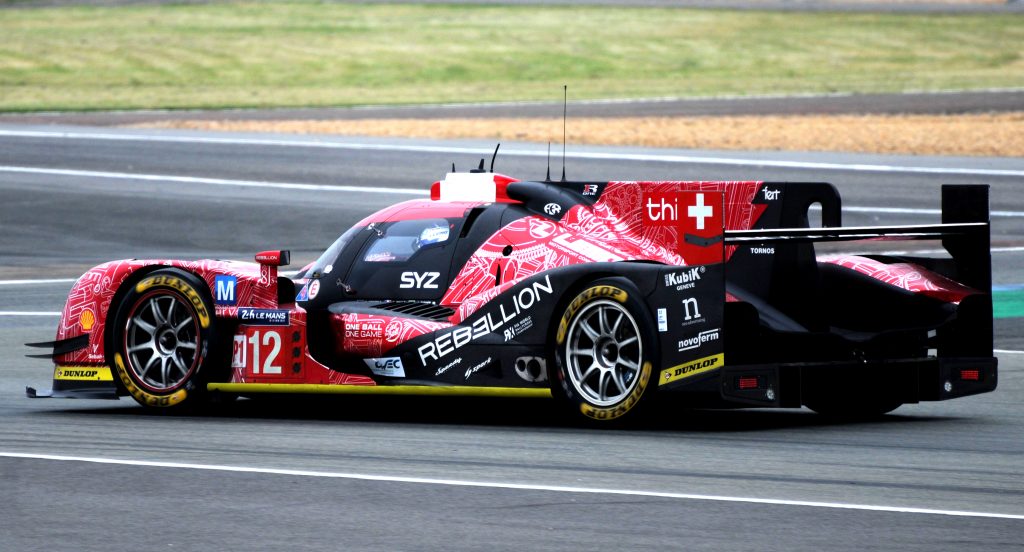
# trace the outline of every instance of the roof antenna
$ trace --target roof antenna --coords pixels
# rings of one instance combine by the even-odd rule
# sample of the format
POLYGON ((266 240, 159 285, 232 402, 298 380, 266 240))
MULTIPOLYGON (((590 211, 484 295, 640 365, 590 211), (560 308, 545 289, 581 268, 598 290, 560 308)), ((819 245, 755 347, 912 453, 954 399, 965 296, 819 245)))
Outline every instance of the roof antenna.
POLYGON ((566 123, 567 101, 567 85, 563 85, 563 90, 564 94, 563 99, 563 141, 562 176, 561 181, 566 182, 565 163, 566 137, 566 123))
POLYGON ((546 175, 545 182, 551 182, 550 169, 550 155, 551 143, 552 142, 548 141, 547 156, 547 171, 546 175))
POLYGON ((493 154, 490 166, 490 172, 493 173, 494 171, 494 165, 495 161, 498 151, 500 148, 500 143, 498 143, 493 154))
POLYGON ((453 161, 452 163, 452 173, 455 173, 456 171, 455 163, 453 161))

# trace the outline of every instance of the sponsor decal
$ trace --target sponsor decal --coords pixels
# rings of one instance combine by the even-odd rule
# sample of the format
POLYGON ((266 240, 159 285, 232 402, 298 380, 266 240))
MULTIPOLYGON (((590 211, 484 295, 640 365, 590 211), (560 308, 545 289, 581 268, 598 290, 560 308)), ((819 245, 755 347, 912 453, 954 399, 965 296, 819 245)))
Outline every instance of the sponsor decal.
POLYGON ((95 315, 91 309, 86 308, 82 312, 79 317, 79 321, 81 328, 85 331, 91 330, 94 325, 96 321, 95 315))
POLYGON ((246 364, 246 351, 247 353, 246 339, 246 335, 234 335, 233 338, 231 368, 245 368, 246 364))
POLYGON ((637 384, 635 388, 623 401, 616 405, 609 407, 596 407, 585 403, 580 405, 581 413, 590 418, 598 420, 612 420, 622 416, 632 409, 639 401, 647 387, 652 370, 652 365, 648 362, 644 362, 639 374, 637 384))
POLYGON ((659 381, 659 385, 663 385, 718 369, 724 366, 724 354, 719 354, 701 358, 673 367, 663 370, 659 381))
POLYGON ((363 321, 352 324, 345 324, 345 338, 361 338, 380 339, 385 335, 382 321, 363 321))
POLYGON ((492 357, 488 357, 488 358, 481 362, 471 367, 466 369, 464 376, 467 381, 472 375, 489 366, 492 361, 492 357))
POLYGON ((389 377, 405 377, 404 365, 399 357, 389 357, 385 358, 369 358, 363 359, 365 363, 368 367, 375 375, 389 377))
POLYGON ((110 368, 106 366, 57 366, 55 369, 53 379, 64 381, 113 381, 113 377, 110 368))
POLYGON ((154 286, 166 286, 174 289, 180 292, 192 303, 202 328, 209 328, 211 321, 209 313, 205 305, 199 292, 185 281, 173 276, 160 275, 145 278, 136 284, 135 291, 141 293, 154 286))
POLYGON ((308 284, 308 299, 311 300, 316 298, 320 289, 320 280, 314 280, 308 284))
POLYGON ((238 308, 238 319, 242 322, 251 325, 274 326, 288 326, 290 323, 289 311, 284 309, 262 309, 246 307, 238 308))
POLYGON ((587 196, 593 196, 597 195, 598 189, 598 185, 594 184, 587 184, 583 186, 582 195, 587 196))
POLYGON ((682 272, 668 274, 664 275, 665 287, 674 287, 678 291, 694 288, 697 282, 701 280, 701 275, 706 272, 706 266, 700 266, 687 269, 682 272))
POLYGON ((724 210, 722 206, 723 193, 717 192, 694 192, 681 191, 643 192, 640 207, 642 225, 646 227, 671 228, 679 233, 674 250, 686 260, 686 265, 700 265, 721 262, 723 254, 722 235, 724 210))
POLYGON ((678 341, 678 351, 680 352, 697 348, 709 342, 718 340, 720 336, 720 328, 715 328, 700 332, 694 336, 684 339, 678 341))
POLYGON ((543 210, 546 214, 550 216, 557 216, 562 211, 562 207, 556 203, 549 203, 544 206, 543 210))
POLYGON ((667 315, 667 308, 657 308, 657 316, 658 332, 665 332, 668 330, 667 315))
POLYGON ((400 283, 399 288, 404 289, 438 289, 437 279, 441 276, 439 272, 403 272, 400 276, 400 283))
POLYGON ((458 358, 448 364, 437 369, 435 373, 435 377, 439 376, 445 373, 462 362, 462 358, 458 358))
POLYGON ((280 251, 275 251, 271 252, 264 252, 258 253, 255 257, 256 262, 262 264, 267 264, 275 266, 279 266, 282 260, 282 255, 280 251))
POLYGON ((235 305, 237 302, 236 294, 237 286, 237 279, 235 276, 223 275, 217 275, 215 278, 215 305, 235 305))
POLYGON ((649 225, 658 226, 676 226, 679 222, 689 219, 697 230, 705 230, 706 220, 715 216, 713 206, 705 203, 705 193, 694 193, 694 204, 681 206, 679 202, 679 193, 653 193, 645 194, 642 205, 645 222, 649 225), (681 207, 685 207, 685 211, 681 207))
POLYGON ((777 200, 780 196, 782 190, 770 190, 766 185, 762 190, 764 200, 771 201, 777 200))
POLYGON ((305 283, 300 290, 296 297, 296 301, 307 301, 309 298, 309 283, 305 283))
POLYGON ((488 309, 487 313, 483 314, 469 325, 459 326, 452 330, 443 333, 418 348, 421 363, 426 367, 428 360, 439 361, 448 354, 487 334, 497 331, 542 301, 543 297, 553 293, 553 287, 550 281, 550 276, 546 275, 543 281, 536 281, 515 292, 506 292, 496 309, 488 309))
POLYGON ((750 247, 750 253, 754 255, 772 255, 776 252, 773 247, 750 247))
POLYGON ((581 307, 586 303, 592 300, 600 298, 606 298, 625 303, 628 297, 627 293, 619 288, 609 285, 601 285, 592 287, 579 294, 568 306, 560 322, 556 336, 556 341, 560 346, 565 340, 566 334, 570 320, 581 307))
POLYGON ((684 321, 681 325, 686 326, 704 322, 703 318, 699 310, 699 304, 696 298, 690 297, 682 301, 684 316, 684 321))
POLYGON ((529 316, 516 322, 504 330, 504 338, 505 342, 510 341, 524 332, 530 329, 533 325, 532 317, 529 316))
POLYGON ((329 264, 325 266, 323 270, 323 274, 330 274, 333 270, 333 264, 329 264))

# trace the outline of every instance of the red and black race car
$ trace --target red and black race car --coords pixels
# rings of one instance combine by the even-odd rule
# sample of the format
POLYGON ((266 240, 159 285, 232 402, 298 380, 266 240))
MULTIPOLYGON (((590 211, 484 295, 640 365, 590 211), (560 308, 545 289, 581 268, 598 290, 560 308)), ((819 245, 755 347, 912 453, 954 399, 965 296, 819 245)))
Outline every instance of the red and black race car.
POLYGON ((287 250, 257 253, 256 264, 230 261, 120 260, 87 271, 71 289, 54 341, 32 345, 50 348, 55 367, 52 393, 27 390, 30 396, 116 398, 127 394, 149 408, 195 404, 218 394, 248 396, 265 393, 398 394, 555 397, 588 418, 611 421, 635 412, 660 391, 676 391, 684 404, 765 407, 807 407, 826 414, 861 415, 886 413, 905 403, 948 399, 995 390, 998 364, 993 356, 988 187, 943 186, 941 225, 842 228, 839 193, 830 184, 775 182, 580 182, 522 181, 490 172, 452 173, 432 186, 430 199, 406 201, 372 214, 345 232, 316 261, 288 279, 277 272, 290 261, 287 250), (820 241, 938 239, 948 256, 816 255, 820 241), (809 211, 822 220, 822 227, 809 227, 809 211))

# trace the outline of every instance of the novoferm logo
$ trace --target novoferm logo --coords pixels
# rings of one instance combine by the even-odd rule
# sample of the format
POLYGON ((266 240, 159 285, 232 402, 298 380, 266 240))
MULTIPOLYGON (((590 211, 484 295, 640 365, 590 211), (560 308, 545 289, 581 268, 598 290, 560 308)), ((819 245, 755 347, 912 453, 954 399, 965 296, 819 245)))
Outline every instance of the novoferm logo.
POLYGON ((686 378, 691 377, 718 369, 724 366, 724 353, 701 358, 673 367, 662 370, 659 380, 659 385, 665 385, 686 378))

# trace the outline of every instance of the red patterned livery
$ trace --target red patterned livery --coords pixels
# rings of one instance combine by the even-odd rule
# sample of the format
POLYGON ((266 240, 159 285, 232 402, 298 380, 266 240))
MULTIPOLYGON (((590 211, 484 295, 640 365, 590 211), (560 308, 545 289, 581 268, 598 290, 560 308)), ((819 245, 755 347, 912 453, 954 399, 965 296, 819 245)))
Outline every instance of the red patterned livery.
POLYGON ((554 396, 588 418, 611 421, 635 412, 659 391, 677 391, 689 404, 770 407, 809 407, 825 414, 866 415, 885 413, 905 403, 952 398, 994 390, 997 360, 993 357, 987 186, 944 186, 942 225, 842 228, 839 196, 832 185, 817 183, 717 182, 533 182, 477 171, 451 174, 431 187, 431 199, 403 202, 371 215, 344 233, 319 259, 288 279, 277 273, 289 260, 286 250, 257 253, 256 264, 225 261, 115 261, 90 269, 70 292, 54 341, 32 345, 50 348, 55 367, 52 392, 28 395, 107 398, 129 395, 150 408, 194 404, 217 394, 300 393, 359 393, 554 396), (949 255, 933 257, 838 254, 817 257, 814 245, 824 241, 938 239, 949 255), (822 227, 810 227, 808 212, 820 207, 822 227))

